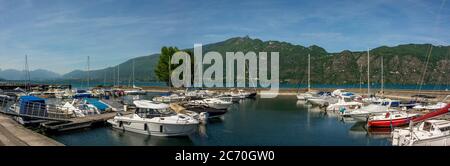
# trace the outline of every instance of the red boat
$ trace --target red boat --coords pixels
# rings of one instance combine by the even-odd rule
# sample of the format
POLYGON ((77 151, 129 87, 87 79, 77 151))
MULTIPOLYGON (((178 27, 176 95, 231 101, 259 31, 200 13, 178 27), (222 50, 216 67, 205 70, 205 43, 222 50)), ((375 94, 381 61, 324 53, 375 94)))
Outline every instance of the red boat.
POLYGON ((382 114, 370 117, 369 117, 367 125, 369 126, 367 127, 394 127, 401 126, 409 124, 409 122, 417 117, 417 114, 408 114, 404 112, 388 112, 382 114))
POLYGON ((417 116, 417 114, 410 114, 403 112, 389 112, 374 116, 369 117, 368 121, 367 123, 368 127, 394 127, 406 125, 410 123, 412 121, 415 123, 421 121, 437 116, 448 113, 450 108, 450 104, 447 104, 445 107, 437 111, 434 111, 427 114, 421 116, 417 116))

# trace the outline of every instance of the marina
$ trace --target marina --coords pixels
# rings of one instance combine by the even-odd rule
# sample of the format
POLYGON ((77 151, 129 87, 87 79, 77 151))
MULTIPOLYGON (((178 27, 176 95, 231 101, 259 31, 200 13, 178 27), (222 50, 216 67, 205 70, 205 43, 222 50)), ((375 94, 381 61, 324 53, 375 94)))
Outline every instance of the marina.
MULTIPOLYGON (((418 96, 408 96, 410 106, 402 104, 408 92, 398 93, 402 96, 391 99, 385 97, 368 98, 358 93, 358 89, 336 89, 330 92, 305 89, 307 98, 298 98, 299 90, 282 89, 279 96, 272 99, 261 98, 258 94, 264 93, 263 89, 252 89, 230 90, 217 88, 185 90, 179 89, 155 88, 145 87, 133 94, 126 88, 105 89, 101 88, 93 88, 87 91, 73 90, 62 90, 59 98, 55 95, 38 97, 32 96, 18 96, 15 101, 13 96, 2 95, 2 113, 4 117, 8 116, 20 123, 65 145, 102 145, 106 146, 149 145, 189 146, 194 145, 206 146, 211 145, 242 145, 246 146, 259 145, 363 145, 375 146, 414 145, 391 141, 401 137, 393 134, 403 130, 408 130, 408 122, 420 119, 416 123, 432 118, 447 119, 449 97, 444 97, 447 91, 423 91, 422 94, 438 96, 432 100, 424 99, 417 103, 418 96), (436 105, 422 106, 426 102, 437 103, 436 105), (96 139, 83 139, 95 135, 96 139)), ((397 90, 387 90, 388 95, 393 93, 397 90)), ((43 93, 30 93, 30 95, 39 95, 43 93)))

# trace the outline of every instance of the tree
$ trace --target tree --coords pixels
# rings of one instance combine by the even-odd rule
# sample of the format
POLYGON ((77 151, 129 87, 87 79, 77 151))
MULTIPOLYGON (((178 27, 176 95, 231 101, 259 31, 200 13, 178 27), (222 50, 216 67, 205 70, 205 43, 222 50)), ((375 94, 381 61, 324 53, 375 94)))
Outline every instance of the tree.
MULTIPOLYGON (((170 74, 169 75, 169 70, 172 70, 177 67, 174 65, 169 66, 170 61, 173 55, 174 54, 179 51, 177 47, 164 47, 166 46, 162 47, 161 52, 157 66, 155 70, 155 73, 158 79, 159 80, 167 83, 168 84, 169 84, 170 74)), ((173 85, 168 85, 171 86, 173 85)))

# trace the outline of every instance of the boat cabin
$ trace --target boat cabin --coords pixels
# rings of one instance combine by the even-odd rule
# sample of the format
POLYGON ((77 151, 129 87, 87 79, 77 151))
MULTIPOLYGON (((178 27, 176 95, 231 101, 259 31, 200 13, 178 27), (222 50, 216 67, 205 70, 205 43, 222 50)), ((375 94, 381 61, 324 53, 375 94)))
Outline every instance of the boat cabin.
POLYGON ((444 120, 428 120, 424 122, 419 126, 419 130, 420 130, 432 133, 440 134, 445 133, 449 134, 450 132, 450 121, 444 120))
POLYGON ((134 101, 134 103, 136 107, 135 114, 140 117, 143 118, 163 117, 166 116, 175 115, 176 113, 171 110, 170 109, 168 104, 160 103, 156 103, 151 101, 145 100, 136 100, 138 101, 134 101))

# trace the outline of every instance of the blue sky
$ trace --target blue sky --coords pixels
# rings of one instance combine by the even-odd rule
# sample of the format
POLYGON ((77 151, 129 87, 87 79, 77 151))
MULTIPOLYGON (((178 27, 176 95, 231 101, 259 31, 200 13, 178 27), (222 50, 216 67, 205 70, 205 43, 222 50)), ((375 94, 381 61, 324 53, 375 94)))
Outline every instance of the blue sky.
POLYGON ((29 55, 31 69, 42 68, 62 73, 85 68, 87 56, 91 56, 91 67, 96 69, 112 66, 131 58, 156 53, 165 45, 176 46, 183 48, 193 47, 195 43, 206 43, 218 42, 232 37, 248 35, 253 38, 259 38, 263 40, 279 40, 307 46, 314 44, 323 47, 330 52, 338 52, 346 49, 353 50, 363 50, 384 45, 392 46, 409 43, 431 43, 439 45, 450 45, 450 2, 439 0, 351 0, 328 1, 321 0, 301 1, 257 0, 253 1, 239 0, 170 0, 162 1, 138 0, 0 0, 0 69, 23 69, 25 53, 29 55))

